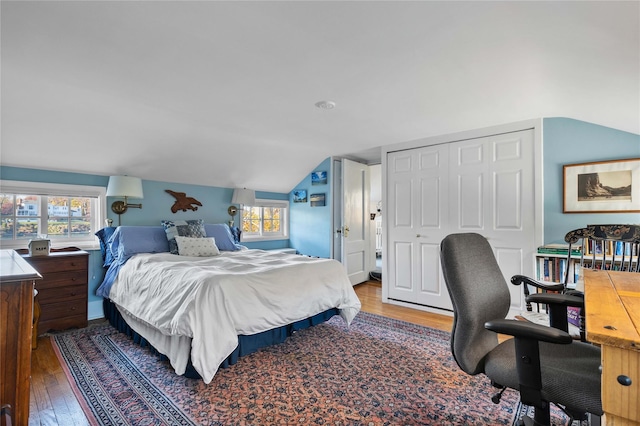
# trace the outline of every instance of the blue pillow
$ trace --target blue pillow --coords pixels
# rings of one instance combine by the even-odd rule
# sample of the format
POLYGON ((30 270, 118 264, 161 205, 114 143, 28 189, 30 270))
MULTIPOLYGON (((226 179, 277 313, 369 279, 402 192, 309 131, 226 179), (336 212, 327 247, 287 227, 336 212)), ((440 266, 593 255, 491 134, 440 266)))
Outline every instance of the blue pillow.
POLYGON ((131 256, 138 253, 160 253, 169 251, 169 246, 164 228, 160 226, 121 226, 116 229, 110 241, 110 248, 115 259, 123 263, 131 256))
POLYGON ((178 246, 175 237, 179 236, 197 238, 203 238, 207 236, 204 227, 204 222, 201 218, 196 220, 188 220, 162 221, 161 223, 165 231, 169 246, 169 251, 173 254, 179 254, 178 246))
POLYGON ((206 233, 206 237, 213 237, 218 248, 223 251, 236 251, 241 250, 241 246, 235 243, 229 227, 227 224, 205 224, 204 226, 206 233))
POLYGON ((116 229, 116 227, 105 227, 94 234, 99 238, 100 245, 103 261, 103 267, 107 267, 114 261, 114 257, 110 249, 109 245, 109 241, 116 229))

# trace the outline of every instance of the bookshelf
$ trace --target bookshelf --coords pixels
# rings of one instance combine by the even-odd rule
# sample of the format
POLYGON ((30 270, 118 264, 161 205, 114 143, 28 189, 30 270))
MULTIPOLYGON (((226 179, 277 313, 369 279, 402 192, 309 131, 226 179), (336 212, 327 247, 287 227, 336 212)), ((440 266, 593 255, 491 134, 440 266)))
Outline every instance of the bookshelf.
POLYGON ((568 254, 568 247, 552 244, 539 247, 536 256, 536 279, 543 282, 564 283, 567 277, 566 287, 573 290, 582 280, 582 269, 628 270, 637 271, 639 267, 638 245, 614 241, 596 242, 587 240, 583 246, 572 250, 570 258, 568 254))

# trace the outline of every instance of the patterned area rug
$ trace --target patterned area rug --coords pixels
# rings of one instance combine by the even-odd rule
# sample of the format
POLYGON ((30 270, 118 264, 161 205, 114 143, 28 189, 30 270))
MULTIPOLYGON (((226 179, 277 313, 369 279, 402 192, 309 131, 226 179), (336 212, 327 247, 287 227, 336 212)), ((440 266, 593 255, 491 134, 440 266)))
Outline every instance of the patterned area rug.
MULTIPOLYGON (((176 375, 170 365, 107 325, 54 335, 53 345, 90 421, 97 425, 287 425, 512 425, 519 408, 517 392, 506 391, 499 406, 492 403, 490 397, 494 390, 483 375, 472 377, 461 372, 449 352, 449 333, 360 312, 349 328, 338 316, 325 323, 296 333, 285 342, 242 358, 236 365, 219 371, 210 384, 176 375)), ((563 425, 563 420, 554 418, 554 423, 563 425)))

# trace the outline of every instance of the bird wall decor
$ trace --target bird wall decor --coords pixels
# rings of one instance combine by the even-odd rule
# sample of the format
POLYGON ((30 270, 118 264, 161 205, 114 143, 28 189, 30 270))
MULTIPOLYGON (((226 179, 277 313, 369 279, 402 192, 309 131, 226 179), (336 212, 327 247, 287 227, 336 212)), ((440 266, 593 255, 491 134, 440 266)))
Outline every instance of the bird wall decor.
POLYGON ((172 205, 171 210, 174 214, 181 210, 185 212, 189 210, 197 211, 199 206, 203 204, 196 199, 192 197, 187 197, 185 192, 176 192, 168 189, 164 191, 166 192, 172 195, 176 200, 174 204, 172 205))

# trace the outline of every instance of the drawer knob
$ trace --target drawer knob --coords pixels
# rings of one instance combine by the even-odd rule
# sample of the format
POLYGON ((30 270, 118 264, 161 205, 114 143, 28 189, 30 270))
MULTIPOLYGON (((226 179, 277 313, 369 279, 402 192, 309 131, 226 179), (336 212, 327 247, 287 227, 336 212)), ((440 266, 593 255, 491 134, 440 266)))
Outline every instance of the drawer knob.
POLYGON ((71 296, 75 296, 77 294, 75 292, 71 292, 70 294, 71 296))
POLYGON ((631 378, 625 375, 619 375, 617 378, 618 383, 624 386, 629 386, 633 383, 632 382, 631 378))

